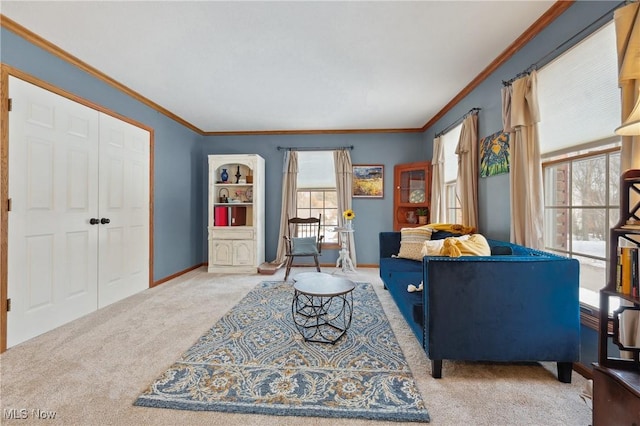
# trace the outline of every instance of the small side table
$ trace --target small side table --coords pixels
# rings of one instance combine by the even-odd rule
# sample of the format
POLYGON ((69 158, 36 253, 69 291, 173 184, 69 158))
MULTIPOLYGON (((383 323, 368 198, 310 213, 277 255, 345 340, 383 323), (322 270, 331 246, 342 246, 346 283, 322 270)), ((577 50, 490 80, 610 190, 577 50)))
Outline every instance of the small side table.
POLYGON ((333 230, 339 233, 340 237, 341 245, 341 249, 339 253, 339 256, 336 262, 336 268, 341 267, 343 273, 356 272, 355 268, 352 261, 351 262, 348 246, 348 241, 350 233, 351 235, 355 231, 351 228, 338 227, 333 230))
POLYGON ((353 291, 356 285, 351 281, 345 278, 316 276, 314 277, 302 277, 294 283, 294 295, 292 303, 292 315, 296 328, 307 342, 329 343, 334 344, 346 333, 351 323, 353 308, 353 291))

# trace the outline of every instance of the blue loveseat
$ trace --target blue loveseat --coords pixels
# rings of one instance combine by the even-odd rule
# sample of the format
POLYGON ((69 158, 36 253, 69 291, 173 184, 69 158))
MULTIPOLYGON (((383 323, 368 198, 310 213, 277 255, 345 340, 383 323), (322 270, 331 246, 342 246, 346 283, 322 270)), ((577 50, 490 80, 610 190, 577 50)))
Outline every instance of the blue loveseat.
POLYGON ((442 360, 491 361, 501 362, 556 361, 560 382, 571 383, 572 362, 579 360, 579 262, 575 260, 505 242, 487 239, 492 252, 492 256, 470 256, 458 257, 426 256, 420 261, 391 257, 400 251, 401 232, 383 232, 379 235, 380 277, 432 363, 432 376, 439 379, 442 375, 442 360), (422 281, 424 288, 422 292, 407 292, 407 286, 412 283, 417 287, 422 281))

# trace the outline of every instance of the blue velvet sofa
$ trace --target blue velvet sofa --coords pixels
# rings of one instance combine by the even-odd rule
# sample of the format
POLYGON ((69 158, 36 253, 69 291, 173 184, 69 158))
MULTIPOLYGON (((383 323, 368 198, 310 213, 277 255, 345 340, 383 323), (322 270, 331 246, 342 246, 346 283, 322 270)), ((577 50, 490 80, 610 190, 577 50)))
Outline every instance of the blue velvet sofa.
POLYGON ((383 232, 379 234, 380 277, 407 322, 420 342, 432 364, 432 377, 442 378, 442 360, 453 360, 509 362, 557 361, 558 380, 567 383, 571 382, 572 363, 579 360, 579 262, 575 260, 505 242, 487 239, 492 251, 492 256, 471 256, 457 257, 427 256, 421 261, 392 257, 400 252, 401 232, 383 232), (424 287, 422 292, 407 292, 408 283, 418 286, 421 281, 424 287))

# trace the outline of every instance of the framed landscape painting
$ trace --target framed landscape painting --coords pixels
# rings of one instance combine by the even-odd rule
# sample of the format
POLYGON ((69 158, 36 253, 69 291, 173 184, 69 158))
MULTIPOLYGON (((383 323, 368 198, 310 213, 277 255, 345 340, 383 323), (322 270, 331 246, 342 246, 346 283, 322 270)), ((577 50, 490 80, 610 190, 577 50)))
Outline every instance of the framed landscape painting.
POLYGON ((384 165, 353 165, 353 191, 352 196, 355 198, 383 198, 384 170, 384 165))

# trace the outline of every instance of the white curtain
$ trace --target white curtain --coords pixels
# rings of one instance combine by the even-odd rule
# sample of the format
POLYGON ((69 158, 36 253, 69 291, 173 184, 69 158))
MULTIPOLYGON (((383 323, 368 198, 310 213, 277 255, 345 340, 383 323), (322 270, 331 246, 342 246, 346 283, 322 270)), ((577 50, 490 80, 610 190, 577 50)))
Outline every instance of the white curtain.
MULTIPOLYGON (((345 149, 334 151, 334 158, 336 178, 336 187, 338 203, 338 223, 340 227, 344 225, 342 213, 348 209, 352 209, 352 197, 353 173, 352 164, 349 151, 345 149)), ((350 257, 354 267, 357 267, 356 256, 356 251, 354 233, 350 233, 348 242, 350 257)))
POLYGON ((518 79, 511 86, 502 89, 502 106, 504 131, 511 133, 510 154, 511 161, 510 182, 511 212, 511 242, 538 249, 544 249, 543 220, 544 210, 543 197, 543 182, 537 124, 540 120, 537 96, 537 74, 534 70, 529 76, 518 79))
MULTIPOLYGON (((629 116, 637 100, 640 83, 640 3, 631 3, 615 11, 614 15, 618 56, 619 74, 619 85, 621 89, 621 116, 622 123, 629 116)), ((636 311, 624 311, 620 323, 620 340, 625 346, 634 347, 640 347, 640 314, 636 311)), ((640 136, 622 136, 621 163, 621 171, 640 168, 640 136)), ((635 194, 630 194, 630 206, 639 201, 635 194)), ((631 358, 633 354, 627 351, 621 351, 621 357, 631 358)))
POLYGON ((463 120, 459 141, 456 150, 458 157, 458 172, 456 184, 456 192, 461 205, 462 220, 462 224, 477 229, 478 225, 478 147, 477 114, 472 113, 463 120))
POLYGON ((441 137, 436 137, 433 142, 432 167, 431 205, 430 214, 430 223, 443 223, 445 219, 446 206, 445 191, 445 180, 444 176, 445 172, 445 153, 444 144, 441 137))
POLYGON ((295 217, 297 205, 297 186, 298 164, 298 155, 296 151, 285 151, 283 169, 282 197, 280 227, 276 259, 270 263, 280 266, 286 261, 286 248, 284 238, 287 233, 287 225, 288 217, 295 217))

